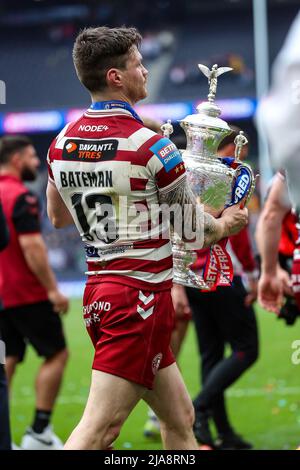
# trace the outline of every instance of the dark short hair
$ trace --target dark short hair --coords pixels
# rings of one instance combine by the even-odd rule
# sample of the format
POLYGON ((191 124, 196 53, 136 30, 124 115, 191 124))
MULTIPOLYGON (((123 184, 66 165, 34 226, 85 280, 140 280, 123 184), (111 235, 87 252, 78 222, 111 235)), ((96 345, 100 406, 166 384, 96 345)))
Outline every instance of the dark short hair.
POLYGON ((137 29, 124 27, 117 28, 101 27, 95 28, 87 28, 80 32, 76 39, 73 50, 73 60, 77 75, 82 84, 91 92, 101 91, 107 87, 106 74, 109 69, 113 67, 123 69, 126 67, 126 63, 130 50, 134 46, 139 47, 142 39, 137 29))
POLYGON ((10 159, 15 153, 20 151, 29 146, 32 145, 32 141, 28 137, 20 135, 8 135, 0 138, 0 165, 8 163, 10 159))
MULTIPOLYGON (((225 148, 227 145, 234 144, 234 141, 237 136, 242 129, 237 126, 231 125, 230 124, 230 128, 232 132, 223 139, 220 144, 218 148, 218 152, 219 151, 225 148)), ((245 131, 244 134, 245 136, 248 140, 248 136, 245 131)))

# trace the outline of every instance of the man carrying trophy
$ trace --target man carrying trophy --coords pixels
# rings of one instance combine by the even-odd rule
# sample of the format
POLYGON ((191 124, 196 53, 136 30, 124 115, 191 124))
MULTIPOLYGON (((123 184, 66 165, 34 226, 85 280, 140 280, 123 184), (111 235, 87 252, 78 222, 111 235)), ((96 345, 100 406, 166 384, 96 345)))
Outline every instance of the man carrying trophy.
POLYGON ((91 94, 92 104, 78 121, 67 125, 51 145, 49 153, 48 215, 56 228, 75 223, 86 246, 88 266, 88 278, 84 296, 84 318, 95 349, 90 393, 82 419, 66 443, 65 449, 105 449, 116 439, 124 422, 140 399, 144 399, 159 417, 164 449, 194 450, 198 448, 192 429, 194 418, 193 406, 169 346, 174 314, 170 292, 172 283, 172 253, 169 231, 169 221, 159 216, 162 205, 173 206, 174 214, 172 221, 178 231, 185 232, 185 241, 201 248, 238 232, 247 224, 247 209, 240 209, 240 203, 227 208, 218 219, 203 211, 187 181, 185 166, 180 153, 170 140, 145 128, 132 106, 147 95, 146 86, 148 71, 144 68, 139 48, 141 37, 135 28, 88 28, 79 34, 74 44, 73 57, 78 78, 91 94), (143 206, 146 219, 139 226, 140 230, 133 230, 124 214, 138 207, 143 206), (107 305, 107 310, 94 310, 98 305, 107 305), (96 130, 91 132, 89 123, 96 130))

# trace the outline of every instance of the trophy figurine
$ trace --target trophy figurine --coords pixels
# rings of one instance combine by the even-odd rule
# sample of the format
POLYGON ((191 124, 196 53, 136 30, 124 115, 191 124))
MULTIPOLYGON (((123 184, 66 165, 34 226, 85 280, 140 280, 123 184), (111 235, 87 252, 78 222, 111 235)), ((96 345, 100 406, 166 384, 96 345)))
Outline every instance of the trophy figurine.
POLYGON ((240 161, 240 156, 242 149, 243 146, 248 144, 248 140, 245 136, 243 131, 240 131, 239 133, 234 140, 235 148, 235 159, 240 161))
MULTIPOLYGON (((236 147, 234 164, 230 166, 226 165, 218 158, 217 150, 222 139, 231 133, 229 125, 220 118, 221 110, 215 102, 218 83, 218 77, 232 69, 228 67, 220 67, 216 64, 210 69, 202 64, 198 64, 200 71, 208 78, 209 92, 206 101, 197 106, 197 113, 189 115, 179 122, 187 136, 187 145, 185 150, 181 150, 182 156, 186 169, 187 179, 197 201, 204 205, 204 210, 215 217, 219 217, 224 209, 233 203, 238 203, 241 199, 248 201, 251 196, 255 186, 255 179, 251 167, 240 162, 239 157, 243 146, 248 142, 242 131, 236 139, 236 147)), ((191 267, 197 258, 197 251, 190 249, 190 246, 174 235, 173 242, 174 282, 187 286, 205 289, 211 289, 206 284, 202 273, 193 271, 191 267)), ((161 127, 164 135, 169 137, 173 130, 170 120, 169 121, 161 127)))

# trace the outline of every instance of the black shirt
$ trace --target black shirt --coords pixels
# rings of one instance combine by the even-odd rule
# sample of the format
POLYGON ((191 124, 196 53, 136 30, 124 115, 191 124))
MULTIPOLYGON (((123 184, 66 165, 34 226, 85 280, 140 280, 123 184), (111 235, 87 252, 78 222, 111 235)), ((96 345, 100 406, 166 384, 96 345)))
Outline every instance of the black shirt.
POLYGON ((0 251, 4 249, 7 246, 9 238, 8 235, 8 231, 6 222, 3 211, 1 201, 0 203, 0 251))

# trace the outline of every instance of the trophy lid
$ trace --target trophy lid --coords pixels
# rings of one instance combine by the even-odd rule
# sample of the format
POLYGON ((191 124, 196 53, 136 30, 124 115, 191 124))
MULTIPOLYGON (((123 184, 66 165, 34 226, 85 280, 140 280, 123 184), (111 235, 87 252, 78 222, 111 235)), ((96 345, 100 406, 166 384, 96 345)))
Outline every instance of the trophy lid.
POLYGON ((233 70, 229 67, 219 67, 216 63, 211 70, 206 66, 202 64, 197 64, 200 70, 208 79, 209 88, 208 99, 197 106, 198 113, 189 115, 180 121, 182 127, 194 126, 199 127, 217 128, 219 129, 230 130, 228 124, 220 118, 221 110, 215 102, 216 90, 217 92, 218 77, 224 73, 233 70))

